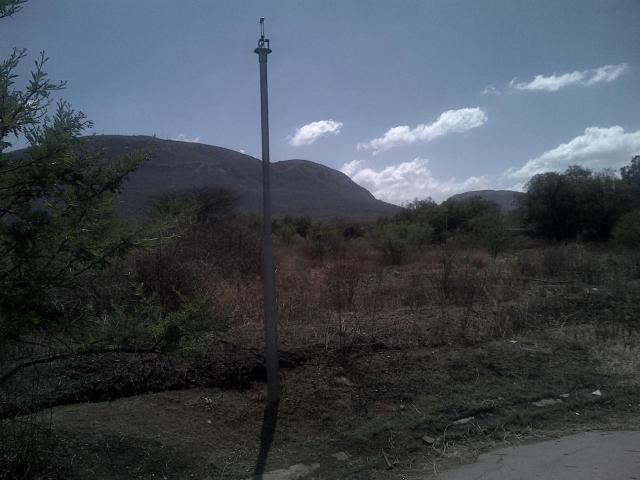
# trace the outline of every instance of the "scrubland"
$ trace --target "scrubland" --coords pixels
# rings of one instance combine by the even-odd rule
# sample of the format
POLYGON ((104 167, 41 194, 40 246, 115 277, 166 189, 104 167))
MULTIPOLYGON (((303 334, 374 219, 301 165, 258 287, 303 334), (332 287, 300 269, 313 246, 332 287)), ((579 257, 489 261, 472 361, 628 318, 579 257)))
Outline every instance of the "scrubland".
MULTIPOLYGON (((298 464, 321 464, 308 478, 418 478, 473 457, 484 448, 592 428, 638 428, 640 388, 640 253, 611 243, 550 242, 532 239, 519 230, 501 229, 500 248, 490 248, 485 230, 458 232, 441 241, 409 241, 394 258, 377 227, 317 223, 288 220, 274 224, 278 313, 283 391, 278 426, 267 470, 298 464)), ((82 287, 58 294, 61 306, 72 320, 3 341, 0 455, 5 478, 250 478, 257 453, 264 400, 264 376, 259 224, 226 208, 207 218, 173 217, 163 209, 161 226, 148 229, 144 245, 87 277, 82 287)))

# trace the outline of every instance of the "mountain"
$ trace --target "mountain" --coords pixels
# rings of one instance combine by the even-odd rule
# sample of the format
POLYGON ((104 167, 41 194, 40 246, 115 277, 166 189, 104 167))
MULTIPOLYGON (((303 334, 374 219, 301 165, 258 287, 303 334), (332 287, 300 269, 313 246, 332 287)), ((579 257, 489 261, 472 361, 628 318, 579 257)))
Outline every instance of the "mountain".
POLYGON ((479 190, 477 191, 470 191, 454 195, 448 198, 447 201, 451 200, 460 201, 466 200, 475 197, 479 197, 485 200, 491 201, 497 204, 500 209, 504 212, 513 211, 517 206, 518 198, 524 194, 520 192, 509 190, 479 190))
MULTIPOLYGON (((259 159, 225 148, 202 144, 159 139, 147 136, 96 135, 83 138, 89 147, 97 149, 110 158, 137 150, 148 151, 152 157, 137 170, 132 173, 119 198, 118 211, 129 216, 139 216, 143 214, 151 198, 168 191, 178 191, 200 187, 225 187, 240 194, 240 210, 257 213, 262 210, 262 165, 259 159)), ((295 159, 271 163, 272 209, 274 216, 290 215, 295 216, 305 215, 319 219, 337 218, 354 219, 369 219, 396 214, 401 208, 378 200, 369 192, 341 172, 311 161, 295 159)))

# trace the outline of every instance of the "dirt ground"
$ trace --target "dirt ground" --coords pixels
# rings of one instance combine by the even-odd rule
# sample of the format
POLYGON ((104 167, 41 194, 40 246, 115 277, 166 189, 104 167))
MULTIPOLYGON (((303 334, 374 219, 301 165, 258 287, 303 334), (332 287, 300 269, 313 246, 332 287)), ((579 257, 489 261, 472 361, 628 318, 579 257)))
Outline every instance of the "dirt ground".
MULTIPOLYGON (((322 479, 337 478, 417 478, 473 459, 486 449, 595 428, 622 429, 640 428, 640 397, 636 370, 618 368, 616 362, 628 365, 636 350, 602 343, 594 350, 575 340, 575 333, 547 331, 525 337, 507 338, 482 344, 402 349, 379 346, 331 354, 315 349, 284 355, 282 365, 283 392, 276 435, 267 466, 267 472, 302 463, 319 465, 304 478, 322 479)), ((115 355, 95 357, 91 362, 55 362, 42 380, 41 406, 58 404, 35 415, 45 425, 51 425, 57 461, 43 478, 142 479, 184 479, 251 478, 257 454, 264 403, 262 357, 249 351, 225 356, 184 360, 115 355)))

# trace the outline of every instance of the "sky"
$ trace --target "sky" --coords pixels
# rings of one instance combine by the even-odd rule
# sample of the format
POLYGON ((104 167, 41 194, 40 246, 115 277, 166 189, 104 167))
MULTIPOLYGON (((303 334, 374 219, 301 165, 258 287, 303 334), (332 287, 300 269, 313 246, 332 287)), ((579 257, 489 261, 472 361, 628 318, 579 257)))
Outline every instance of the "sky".
POLYGON ((640 152, 640 0, 484 0, 400 0, 396 1, 358 0, 239 0, 235 1, 195 0, 29 0, 18 14, 0 21, 0 55, 5 59, 14 47, 26 48, 30 55, 17 71, 24 81, 41 49, 48 55, 47 71, 52 79, 68 82, 60 96, 87 115, 95 125, 88 133, 142 135, 219 145, 260 157, 259 73, 258 58, 253 52, 259 36, 258 18, 263 16, 273 52, 268 58, 271 161, 296 158, 312 160, 340 170, 381 199, 397 204, 430 197, 438 201, 463 191, 491 188, 523 189, 531 175, 578 165, 595 170, 619 168, 640 152))

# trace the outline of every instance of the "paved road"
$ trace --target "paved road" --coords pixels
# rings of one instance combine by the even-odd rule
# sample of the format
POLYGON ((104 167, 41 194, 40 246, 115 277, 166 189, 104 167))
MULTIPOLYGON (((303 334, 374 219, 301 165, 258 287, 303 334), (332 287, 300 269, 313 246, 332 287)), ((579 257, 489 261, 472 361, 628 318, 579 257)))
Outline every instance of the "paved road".
POLYGON ((563 480, 640 480, 640 432, 621 431, 617 432, 589 432, 538 443, 500 449, 481 455, 477 462, 444 472, 436 477, 439 480, 532 480, 536 479, 563 480))

